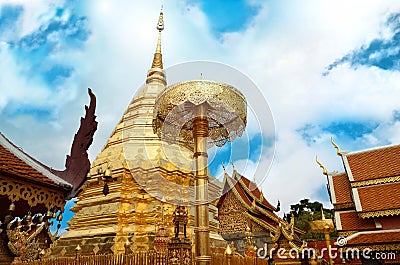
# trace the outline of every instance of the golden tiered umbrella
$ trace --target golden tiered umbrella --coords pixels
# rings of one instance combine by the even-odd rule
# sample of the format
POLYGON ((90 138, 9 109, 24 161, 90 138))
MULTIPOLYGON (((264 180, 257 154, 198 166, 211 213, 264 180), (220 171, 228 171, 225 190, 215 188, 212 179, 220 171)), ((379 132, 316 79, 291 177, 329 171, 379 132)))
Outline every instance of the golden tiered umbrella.
POLYGON ((174 143, 179 143, 189 147, 194 151, 195 173, 195 187, 196 221, 195 234, 196 264, 210 264, 208 205, 208 185, 207 148, 214 145, 222 146, 228 141, 233 141, 237 136, 241 136, 245 129, 247 116, 247 103, 242 93, 232 86, 225 83, 205 80, 192 80, 173 84, 162 91, 156 100, 153 115, 153 129, 163 141, 174 143))

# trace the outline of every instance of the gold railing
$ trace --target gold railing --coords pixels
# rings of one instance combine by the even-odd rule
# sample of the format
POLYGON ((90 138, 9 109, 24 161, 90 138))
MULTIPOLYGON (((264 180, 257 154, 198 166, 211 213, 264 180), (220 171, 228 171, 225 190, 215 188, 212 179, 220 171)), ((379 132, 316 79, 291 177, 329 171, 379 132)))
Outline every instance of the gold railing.
MULTIPOLYGON (((144 252, 142 253, 136 253, 125 255, 98 255, 82 256, 78 255, 75 257, 63 257, 48 259, 44 259, 32 261, 27 261, 19 263, 15 262, 12 264, 21 265, 169 265, 167 255, 153 252, 144 252)), ((266 259, 245 257, 232 255, 214 254, 212 256, 211 265, 268 265, 268 260, 266 259)))

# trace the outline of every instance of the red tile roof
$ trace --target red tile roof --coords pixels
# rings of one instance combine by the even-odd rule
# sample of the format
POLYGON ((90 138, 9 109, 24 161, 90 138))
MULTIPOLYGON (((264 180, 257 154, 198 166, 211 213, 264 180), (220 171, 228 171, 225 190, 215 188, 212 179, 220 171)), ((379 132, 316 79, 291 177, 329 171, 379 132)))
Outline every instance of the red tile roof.
POLYGON ((362 212, 379 211, 385 210, 396 209, 400 208, 400 183, 399 182, 395 183, 390 183, 378 185, 361 187, 357 188, 362 208, 362 212))
POLYGON ((244 202, 247 209, 247 213, 253 217, 257 219, 266 227, 276 227, 281 218, 275 214, 276 208, 269 203, 264 196, 262 202, 260 202, 260 197, 256 197, 262 195, 262 194, 255 184, 244 177, 240 175, 234 170, 233 178, 229 177, 226 173, 224 183, 223 194, 217 203, 217 207, 220 208, 228 192, 232 192, 240 199, 244 202))
POLYGON ((391 146, 364 151, 352 153, 346 155, 351 171, 355 181, 359 181, 375 179, 385 177, 397 176, 400 175, 400 164, 399 160, 400 154, 400 145, 394 145, 396 146, 391 146))
POLYGON ((234 172, 233 174, 236 174, 236 178, 239 179, 238 183, 239 183, 244 191, 246 191, 247 196, 250 197, 250 201, 256 200, 257 204, 262 206, 267 209, 271 211, 277 211, 277 208, 271 204, 269 202, 263 195, 261 191, 260 191, 255 183, 242 176, 235 171, 234 172))
POLYGON ((342 173, 337 175, 332 176, 334 192, 336 197, 336 204, 350 203, 352 202, 351 191, 350 181, 349 181, 346 173, 342 173))
POLYGON ((66 191, 71 189, 72 185, 63 180, 49 171, 42 165, 34 159, 25 153, 0 133, 0 174, 5 175, 11 176, 15 178, 35 183, 39 185, 46 185, 59 188, 66 191))
POLYGON ((356 245, 381 244, 396 243, 400 243, 400 230, 396 229, 397 230, 389 230, 372 232, 368 233, 369 232, 364 232, 358 233, 347 238, 347 246, 356 245))
POLYGON ((351 212, 340 212, 340 220, 342 228, 341 231, 355 231, 370 230, 374 230, 377 228, 373 219, 363 219, 359 217, 357 212, 353 211, 351 212))

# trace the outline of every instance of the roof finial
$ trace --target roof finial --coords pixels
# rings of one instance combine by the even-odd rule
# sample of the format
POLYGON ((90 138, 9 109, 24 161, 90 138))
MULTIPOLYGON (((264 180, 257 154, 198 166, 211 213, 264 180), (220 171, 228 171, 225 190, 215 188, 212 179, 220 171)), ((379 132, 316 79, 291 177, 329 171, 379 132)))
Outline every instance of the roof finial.
POLYGON ((337 149, 337 155, 339 156, 343 155, 341 153, 341 151, 338 145, 333 141, 333 137, 330 137, 330 140, 332 144, 334 147, 335 148, 337 149))
POLYGON ((325 221, 325 217, 322 205, 321 207, 321 211, 322 217, 321 215, 323 221, 324 219, 325 221))
POLYGON ((318 160, 318 156, 316 156, 316 163, 321 167, 323 172, 322 173, 327 176, 328 174, 327 175, 327 170, 325 166, 318 160))
POLYGON ((163 65, 161 47, 161 32, 162 32, 164 28, 163 11, 162 12, 163 7, 161 7, 161 9, 158 21, 156 27, 159 33, 158 32, 158 37, 157 44, 152 63, 151 68, 148 72, 146 83, 148 83, 152 81, 157 79, 166 85, 165 75, 163 72, 163 65), (154 76, 154 78, 150 77, 154 76))
POLYGON ((157 29, 160 33, 164 28, 163 13, 162 8, 163 10, 163 6, 161 6, 161 9, 157 25, 157 29))

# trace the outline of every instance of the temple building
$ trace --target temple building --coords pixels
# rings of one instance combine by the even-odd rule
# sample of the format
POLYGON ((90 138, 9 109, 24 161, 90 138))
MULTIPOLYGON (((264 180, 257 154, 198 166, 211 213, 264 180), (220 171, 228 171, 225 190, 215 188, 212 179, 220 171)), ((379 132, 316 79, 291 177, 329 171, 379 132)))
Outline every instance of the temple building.
MULTIPOLYGON (((344 152, 332 141, 333 145, 337 148, 337 153, 342 159, 345 171, 341 173, 335 172, 327 172, 325 168, 321 165, 328 180, 328 188, 331 201, 334 207, 335 215, 335 225, 339 235, 338 246, 344 249, 355 248, 362 250, 367 248, 373 251, 385 251, 385 254, 400 250, 400 165, 399 161, 400 153, 400 145, 395 145, 379 147, 371 149, 352 152, 344 152)), ((368 262, 367 257, 360 257, 362 262, 368 262)), ((394 262, 389 260, 381 260, 381 262, 394 262)))
POLYGON ((249 232, 251 232, 251 243, 258 248, 265 248, 269 249, 282 247, 290 249, 292 247, 301 249, 302 243, 299 236, 304 232, 293 226, 293 223, 288 223, 276 214, 280 209, 279 201, 276 207, 270 204, 259 189, 256 184, 241 175, 234 169, 231 177, 225 172, 223 184, 223 195, 219 200, 217 204, 218 212, 218 219, 220 223, 220 232, 223 238, 229 242, 233 242, 235 247, 239 253, 245 254, 249 244, 249 232))
MULTIPOLYGON (((163 16, 161 11, 157 27, 158 31, 158 39, 152 63, 147 75, 145 84, 140 88, 136 96, 132 99, 125 112, 100 153, 92 163, 88 179, 72 210, 75 214, 70 221, 68 230, 52 249, 52 256, 70 256, 75 255, 75 248, 79 245, 82 255, 99 254, 119 254, 126 253, 127 249, 132 252, 155 250, 154 242, 156 235, 165 233, 173 235, 173 223, 172 218, 176 205, 189 205, 190 195, 187 188, 193 186, 193 152, 186 147, 166 143, 153 132, 152 121, 155 101, 160 92, 166 88, 167 81, 163 65, 161 46, 161 33, 164 27, 163 16)), ((215 207, 210 207, 210 214, 211 236, 216 242, 224 240, 218 235, 218 222, 213 218, 217 211, 215 207)), ((188 239, 193 237, 193 219, 194 209, 188 208, 189 215, 188 226, 188 239)), ((214 184, 209 184, 210 193, 220 193, 220 188, 214 184)))
POLYGON ((54 170, 38 161, 26 153, 0 133, 0 238, 0 265, 9 264, 14 261, 26 261, 48 256, 50 246, 54 241, 57 235, 66 201, 79 193, 81 185, 84 181, 89 170, 90 163, 87 157, 87 152, 97 127, 94 114, 95 108, 95 97, 89 89, 91 100, 90 106, 86 108, 86 116, 82 118, 80 127, 74 138, 71 150, 71 154, 66 157, 66 170, 60 171, 54 170), (58 222, 56 234, 50 233, 50 225, 58 222))

